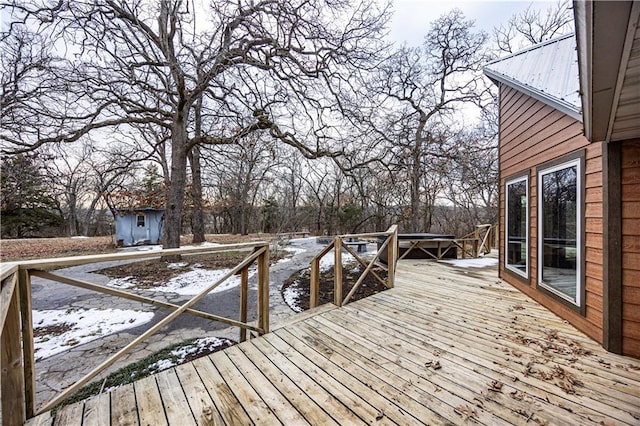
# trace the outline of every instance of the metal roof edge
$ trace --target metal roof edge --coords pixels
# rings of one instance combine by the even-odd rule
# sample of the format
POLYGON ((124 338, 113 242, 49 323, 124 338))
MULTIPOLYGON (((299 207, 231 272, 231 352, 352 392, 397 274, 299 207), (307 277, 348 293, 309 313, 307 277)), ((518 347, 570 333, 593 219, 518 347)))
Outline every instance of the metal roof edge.
POLYGON ((491 70, 485 67, 483 70, 484 74, 491 79, 498 82, 503 83, 554 108, 575 119, 580 122, 583 122, 583 118, 581 110, 576 108, 571 104, 562 100, 549 95, 530 86, 521 83, 509 77, 491 70))
POLYGON ((571 37, 575 36, 575 32, 571 32, 539 43, 533 45, 518 51, 492 61, 485 65, 488 66, 520 55, 536 49, 541 48, 545 46, 565 39, 571 37))

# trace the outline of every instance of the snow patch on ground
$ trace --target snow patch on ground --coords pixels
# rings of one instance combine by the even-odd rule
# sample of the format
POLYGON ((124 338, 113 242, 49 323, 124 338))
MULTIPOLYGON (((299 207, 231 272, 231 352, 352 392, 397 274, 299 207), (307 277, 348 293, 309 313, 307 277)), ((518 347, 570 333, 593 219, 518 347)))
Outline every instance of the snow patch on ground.
POLYGON ((284 247, 278 248, 290 254, 290 256, 280 259, 275 263, 279 264, 282 263, 289 262, 293 259, 292 258, 300 254, 307 252, 307 249, 302 248, 298 247, 294 247, 286 246, 288 247, 284 247))
POLYGON ((284 247, 284 250, 290 253, 295 256, 296 255, 304 253, 308 250, 307 249, 298 247, 294 247, 286 246, 288 247, 284 247))
MULTIPOLYGON (((324 256, 320 261, 320 271, 325 272, 331 269, 335 264, 335 257, 334 250, 332 250, 324 256)), ((343 264, 355 261, 355 259, 350 253, 346 253, 342 252, 342 262, 343 264)))
POLYGON ((290 285, 283 290, 282 294, 286 304, 290 307, 293 311, 298 313, 303 311, 302 307, 297 304, 301 292, 299 288, 299 283, 296 281, 290 285))
POLYGON ((227 343, 227 341, 214 337, 200 338, 191 344, 172 350, 168 359, 163 359, 151 364, 147 368, 148 371, 159 372, 184 363, 188 356, 198 354, 206 350, 209 352, 213 352, 217 348, 227 343))
POLYGON ((70 309, 66 310, 32 310, 34 331, 39 336, 34 338, 34 350, 36 359, 43 359, 67 350, 72 347, 86 343, 99 338, 103 336, 139 326, 150 321, 155 315, 151 312, 115 309, 70 309), (39 335, 37 328, 51 327, 70 328, 59 335, 55 332, 39 335))
POLYGON ((186 267, 189 263, 185 262, 179 262, 175 263, 168 263, 167 266, 170 269, 178 269, 186 267))
POLYGON ((145 245, 147 246, 142 246, 136 247, 132 250, 137 251, 158 251, 162 250, 162 246, 160 245, 156 245, 150 246, 152 245, 145 245))
POLYGON ((498 258, 477 258, 475 259, 464 259, 446 260, 442 260, 442 262, 458 267, 465 268, 478 268, 494 266, 498 264, 498 258))
POLYGON ((73 239, 87 239, 90 237, 86 236, 73 236, 69 238, 73 239))
POLYGON ((110 279, 110 280, 107 284, 107 286, 122 289, 126 289, 131 288, 136 286, 136 282, 134 281, 132 276, 126 276, 128 277, 116 278, 110 279))
MULTIPOLYGON (((158 287, 153 287, 153 291, 173 293, 181 295, 196 295, 228 273, 232 269, 209 270, 200 268, 194 266, 191 270, 172 278, 165 285, 158 287)), ((240 284, 240 276, 234 275, 229 278, 212 290, 209 294, 221 292, 234 288, 240 284)), ((249 278, 256 274, 256 270, 249 269, 249 278)))
POLYGON ((206 241, 195 245, 183 246, 186 247, 213 247, 223 245, 219 243, 210 242, 206 241))

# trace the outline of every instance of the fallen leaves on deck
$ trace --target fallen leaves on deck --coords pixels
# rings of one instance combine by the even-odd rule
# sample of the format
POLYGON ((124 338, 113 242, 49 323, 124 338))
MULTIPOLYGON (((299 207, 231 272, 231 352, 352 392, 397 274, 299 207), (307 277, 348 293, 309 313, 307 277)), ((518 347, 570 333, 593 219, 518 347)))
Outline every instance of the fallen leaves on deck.
POLYGON ((476 412, 473 408, 468 405, 464 405, 464 406, 461 405, 454 409, 454 411, 458 414, 460 415, 466 420, 478 417, 476 412))
POLYGON ((502 390, 503 385, 500 381, 494 380, 490 383, 488 390, 496 392, 501 392, 502 390))

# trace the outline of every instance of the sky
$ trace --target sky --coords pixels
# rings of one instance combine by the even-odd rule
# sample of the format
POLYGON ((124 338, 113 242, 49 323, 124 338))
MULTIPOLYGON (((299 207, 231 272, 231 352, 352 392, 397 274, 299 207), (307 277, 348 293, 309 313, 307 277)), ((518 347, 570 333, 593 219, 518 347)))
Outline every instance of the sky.
POLYGON ((397 43, 405 42, 409 45, 418 45, 428 30, 429 24, 443 14, 454 8, 460 9, 468 19, 475 20, 477 28, 481 29, 490 34, 495 26, 506 23, 513 14, 523 11, 532 3, 534 8, 545 9, 557 2, 553 1, 515 1, 475 0, 450 1, 428 0, 393 0, 394 14, 390 24, 390 38, 397 43))

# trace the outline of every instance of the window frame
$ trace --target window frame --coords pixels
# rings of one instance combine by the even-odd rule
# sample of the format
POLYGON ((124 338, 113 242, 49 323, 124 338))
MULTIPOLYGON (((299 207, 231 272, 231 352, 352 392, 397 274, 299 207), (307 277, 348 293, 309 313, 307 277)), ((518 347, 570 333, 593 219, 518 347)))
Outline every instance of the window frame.
POLYGON ((504 261, 505 270, 515 274, 520 277, 529 280, 530 278, 530 260, 531 256, 530 237, 530 175, 528 171, 526 173, 513 176, 505 179, 505 227, 504 234, 505 238, 504 243, 505 250, 504 261), (521 182, 525 181, 526 193, 526 213, 525 217, 526 223, 526 233, 525 237, 526 253, 526 266, 524 272, 521 270, 512 266, 508 263, 509 249, 509 190, 508 192, 509 185, 521 182))
POLYGON ((537 172, 537 233, 537 275, 536 279, 538 288, 555 298, 562 303, 584 315, 585 311, 585 298, 586 300, 584 275, 585 267, 585 253, 584 249, 585 233, 584 201, 585 199, 584 152, 580 152, 561 158, 538 167, 537 172), (576 294, 575 301, 569 296, 543 281, 544 244, 543 239, 544 224, 543 215, 543 176, 575 166, 576 168, 576 294))
POLYGON ((144 228, 146 225, 146 215, 144 214, 136 214, 136 227, 140 228, 144 228), (140 217, 142 217, 142 223, 140 223, 140 217))

